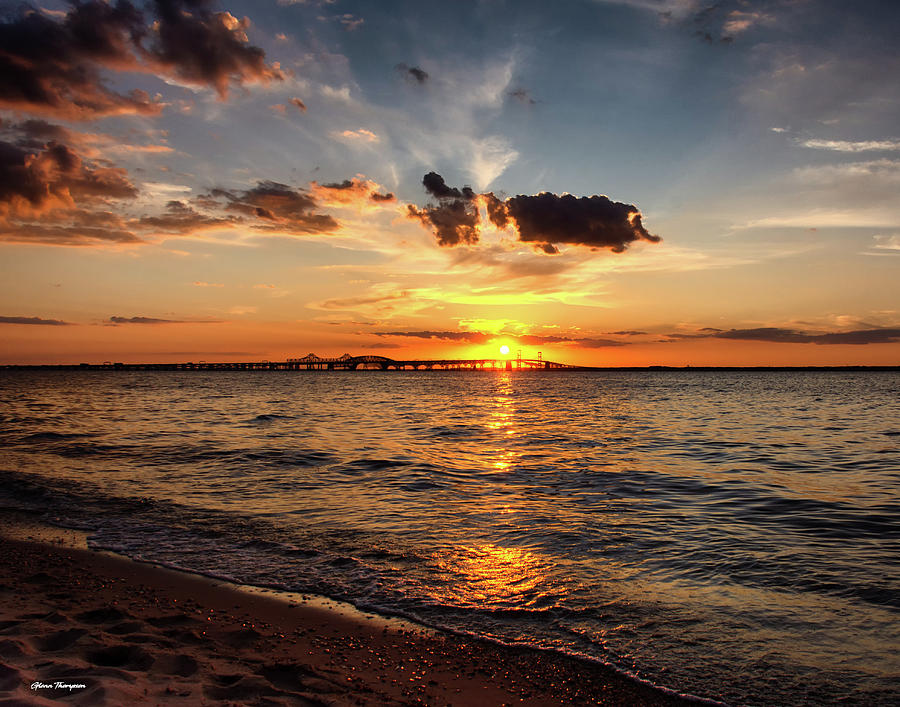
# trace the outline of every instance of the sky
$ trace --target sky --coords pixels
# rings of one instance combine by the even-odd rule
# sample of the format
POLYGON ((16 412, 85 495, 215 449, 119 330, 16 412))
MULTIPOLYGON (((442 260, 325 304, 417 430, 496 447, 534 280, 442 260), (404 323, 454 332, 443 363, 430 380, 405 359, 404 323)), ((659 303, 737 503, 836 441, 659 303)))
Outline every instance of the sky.
POLYGON ((324 0, 48 2, 0 5, 0 363, 248 361, 369 353, 395 358, 499 358, 502 344, 518 355, 585 366, 900 364, 900 3, 865 0, 576 0, 380 1, 324 0))

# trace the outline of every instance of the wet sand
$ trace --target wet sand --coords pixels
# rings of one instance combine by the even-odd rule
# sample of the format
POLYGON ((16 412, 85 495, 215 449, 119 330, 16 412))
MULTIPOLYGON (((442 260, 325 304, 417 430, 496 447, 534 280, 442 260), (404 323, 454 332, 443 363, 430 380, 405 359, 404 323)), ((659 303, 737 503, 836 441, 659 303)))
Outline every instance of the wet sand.
POLYGON ((659 692, 601 666, 545 652, 499 646, 364 614, 346 605, 301 595, 247 588, 87 549, 83 533, 45 528, 18 514, 2 513, 0 523, 0 704, 79 705, 167 704, 200 705, 500 705, 687 705, 687 701, 659 692))

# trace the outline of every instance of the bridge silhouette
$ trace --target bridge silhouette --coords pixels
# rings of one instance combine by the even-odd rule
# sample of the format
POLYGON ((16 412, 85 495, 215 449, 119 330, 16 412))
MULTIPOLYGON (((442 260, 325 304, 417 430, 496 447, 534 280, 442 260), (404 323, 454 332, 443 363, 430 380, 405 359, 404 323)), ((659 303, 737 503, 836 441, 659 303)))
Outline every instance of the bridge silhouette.
POLYGON ((217 362, 206 361, 171 363, 134 363, 106 362, 102 364, 83 364, 63 367, 95 370, 191 370, 222 371, 273 370, 313 370, 336 371, 374 370, 422 370, 426 371, 455 370, 588 370, 592 367, 578 366, 545 360, 541 358, 533 359, 519 357, 498 359, 395 359, 371 354, 356 356, 345 354, 339 357, 321 357, 311 353, 301 358, 289 358, 283 361, 217 362))
POLYGON ((387 370, 432 370, 491 369, 495 370, 530 369, 579 369, 584 367, 539 359, 527 359, 519 356, 515 359, 415 359, 398 360, 376 355, 352 356, 348 353, 335 358, 323 358, 311 353, 305 357, 297 359, 288 359, 285 366, 289 369, 323 370, 353 370, 364 369, 387 370))

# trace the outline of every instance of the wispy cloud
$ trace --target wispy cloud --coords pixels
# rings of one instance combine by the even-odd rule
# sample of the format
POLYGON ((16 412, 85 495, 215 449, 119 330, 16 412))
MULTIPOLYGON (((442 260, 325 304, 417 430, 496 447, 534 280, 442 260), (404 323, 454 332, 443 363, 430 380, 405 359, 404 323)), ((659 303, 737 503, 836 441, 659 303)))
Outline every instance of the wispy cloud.
POLYGON ((168 319, 140 316, 125 317, 119 316, 112 316, 106 321, 113 325, 126 325, 130 324, 139 325, 181 324, 198 324, 223 323, 219 320, 211 320, 207 319, 201 320, 180 320, 168 319))
POLYGON ((38 317, 6 316, 0 316, 0 324, 31 325, 54 326, 64 326, 71 324, 62 320, 52 319, 45 319, 38 317))
POLYGON ((814 139, 802 139, 797 141, 799 145, 809 148, 841 152, 854 153, 876 151, 896 151, 900 150, 900 140, 895 139, 885 140, 849 141, 836 140, 814 139))

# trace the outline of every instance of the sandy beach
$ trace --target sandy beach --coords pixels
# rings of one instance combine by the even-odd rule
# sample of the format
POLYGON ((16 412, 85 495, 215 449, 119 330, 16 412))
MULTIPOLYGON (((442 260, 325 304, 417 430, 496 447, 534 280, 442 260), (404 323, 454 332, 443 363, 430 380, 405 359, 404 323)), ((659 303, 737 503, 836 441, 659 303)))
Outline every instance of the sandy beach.
POLYGON ((553 654, 504 647, 432 631, 407 623, 370 615, 328 600, 243 587, 87 549, 83 533, 44 527, 21 515, 3 514, 0 556, 0 704, 49 704, 108 705, 141 704, 364 705, 552 705, 591 704, 614 705, 668 705, 685 703, 598 666, 553 654))

